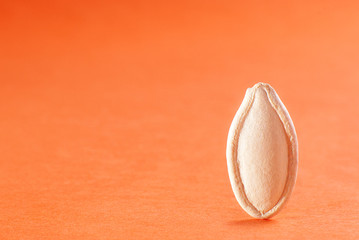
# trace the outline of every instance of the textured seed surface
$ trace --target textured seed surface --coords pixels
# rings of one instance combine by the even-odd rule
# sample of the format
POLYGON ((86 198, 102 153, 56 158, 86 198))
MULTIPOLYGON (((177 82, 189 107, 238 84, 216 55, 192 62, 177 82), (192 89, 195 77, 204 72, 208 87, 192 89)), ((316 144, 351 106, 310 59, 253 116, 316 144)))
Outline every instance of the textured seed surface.
POLYGON ((244 210, 252 216, 258 218, 268 218, 274 215, 278 212, 289 197, 295 183, 297 168, 297 142, 294 127, 287 111, 274 90, 268 84, 258 83, 253 88, 248 90, 242 104, 237 113, 232 123, 228 137, 227 150, 227 157, 228 169, 233 191, 238 201, 244 210))

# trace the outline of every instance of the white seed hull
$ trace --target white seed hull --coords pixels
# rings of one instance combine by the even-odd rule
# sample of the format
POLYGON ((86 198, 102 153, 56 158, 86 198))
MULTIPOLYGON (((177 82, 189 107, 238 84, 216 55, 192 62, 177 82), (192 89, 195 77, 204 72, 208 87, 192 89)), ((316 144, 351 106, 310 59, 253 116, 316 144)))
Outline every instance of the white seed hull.
POLYGON ((255 85, 252 89, 248 89, 242 104, 237 112, 230 128, 227 145, 227 160, 229 175, 234 193, 238 201, 244 210, 253 217, 260 218, 268 218, 276 214, 283 206, 289 197, 294 186, 296 178, 298 157, 297 156, 297 140, 295 130, 293 124, 287 111, 274 90, 267 84, 260 83, 255 85))

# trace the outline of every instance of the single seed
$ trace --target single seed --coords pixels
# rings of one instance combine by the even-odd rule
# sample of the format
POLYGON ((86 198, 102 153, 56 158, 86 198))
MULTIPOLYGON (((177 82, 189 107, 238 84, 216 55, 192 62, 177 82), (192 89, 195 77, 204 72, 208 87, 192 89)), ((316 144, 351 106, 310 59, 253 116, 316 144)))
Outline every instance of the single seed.
POLYGON ((256 218, 269 218, 278 213, 290 196, 296 180, 298 160, 298 147, 296 134, 294 126, 288 112, 273 88, 269 84, 259 83, 247 90, 243 101, 232 122, 228 136, 226 153, 229 176, 232 188, 236 198, 243 209, 250 215, 256 218))

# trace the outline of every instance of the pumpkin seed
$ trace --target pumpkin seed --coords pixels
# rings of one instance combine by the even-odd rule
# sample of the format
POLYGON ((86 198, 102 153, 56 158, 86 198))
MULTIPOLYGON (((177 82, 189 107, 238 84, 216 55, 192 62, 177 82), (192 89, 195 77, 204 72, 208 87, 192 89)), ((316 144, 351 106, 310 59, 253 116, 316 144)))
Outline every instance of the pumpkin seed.
POLYGON ((253 87, 247 90, 243 101, 233 120, 228 135, 226 155, 229 175, 232 189, 238 202, 245 211, 250 215, 256 218, 268 218, 274 216, 284 205, 290 196, 296 180, 298 160, 298 146, 296 134, 294 126, 287 110, 274 90, 269 84, 262 83, 258 83, 253 87))

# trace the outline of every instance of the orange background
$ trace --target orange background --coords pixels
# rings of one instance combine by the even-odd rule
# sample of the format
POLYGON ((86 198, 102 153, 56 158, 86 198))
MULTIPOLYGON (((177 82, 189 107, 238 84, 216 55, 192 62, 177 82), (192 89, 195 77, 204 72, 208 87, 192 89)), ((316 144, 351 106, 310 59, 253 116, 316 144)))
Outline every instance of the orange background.
POLYGON ((0 9, 0 239, 6 239, 304 239, 359 239, 359 95, 359 1, 287 1, 97 1, 1 1, 0 9), (232 192, 228 178, 225 154, 227 133, 233 117, 243 98, 246 89, 258 81, 268 82, 274 87, 292 116, 299 139, 299 168, 297 184, 290 201, 279 215, 267 221, 253 219, 242 211, 232 192))

